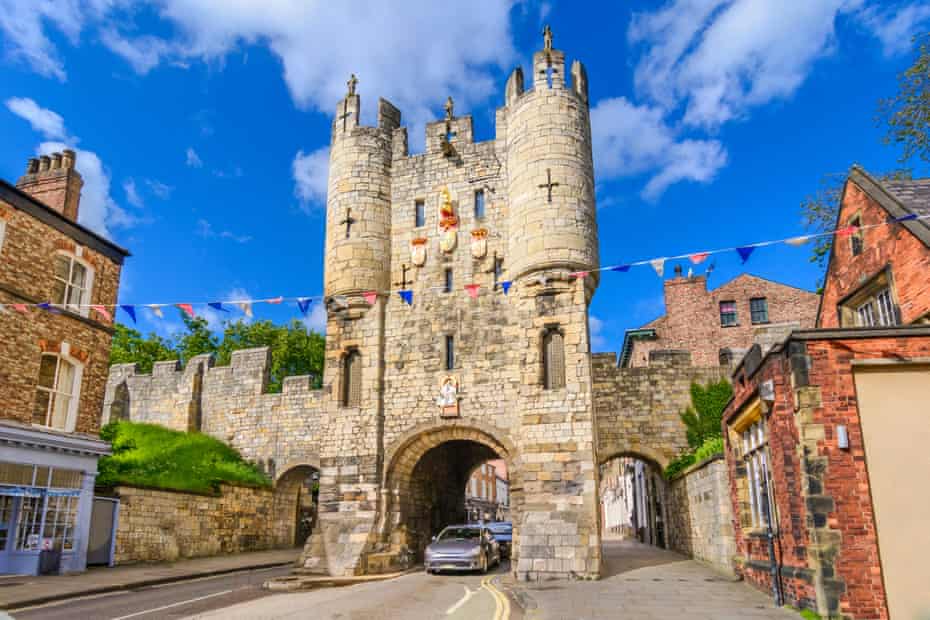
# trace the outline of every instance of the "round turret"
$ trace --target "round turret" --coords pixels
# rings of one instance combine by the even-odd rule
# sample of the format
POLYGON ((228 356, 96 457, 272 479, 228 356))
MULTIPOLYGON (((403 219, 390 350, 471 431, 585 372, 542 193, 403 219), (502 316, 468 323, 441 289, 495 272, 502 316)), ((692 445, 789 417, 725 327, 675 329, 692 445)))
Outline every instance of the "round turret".
POLYGON ((379 122, 377 127, 364 127, 359 124, 360 101, 350 80, 350 93, 339 103, 333 125, 328 179, 325 272, 325 292, 326 296, 355 294, 368 291, 383 291, 389 289, 390 233, 391 220, 390 197, 390 179, 392 155, 392 131, 400 125, 400 112, 384 99, 379 101, 379 122))
MULTIPOLYGON (((573 64, 571 86, 567 83, 564 70, 564 53, 548 48, 534 54, 533 89, 523 92, 522 72, 518 69, 508 82, 506 107, 507 125, 506 141, 510 208, 509 270, 512 279, 518 279, 536 271, 551 269, 578 271, 595 269, 599 265, 590 122, 587 95, 587 81, 583 66, 577 61, 573 64)), ((596 273, 590 282, 597 283, 596 273)))

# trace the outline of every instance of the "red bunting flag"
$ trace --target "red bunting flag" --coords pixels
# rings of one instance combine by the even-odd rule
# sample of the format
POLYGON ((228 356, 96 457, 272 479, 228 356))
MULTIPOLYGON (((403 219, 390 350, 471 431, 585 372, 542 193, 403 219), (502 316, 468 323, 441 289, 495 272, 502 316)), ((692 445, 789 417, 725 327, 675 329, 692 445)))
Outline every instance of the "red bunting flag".
POLYGON ((701 263, 709 257, 710 253, 708 252, 699 252, 701 253, 696 253, 689 255, 689 259, 692 263, 696 265, 701 263))
POLYGON ((478 296, 479 284, 468 284, 464 286, 464 287, 468 294, 472 299, 476 299, 478 296))
POLYGON ((267 303, 272 304, 281 304, 283 301, 283 297, 275 297, 277 298, 266 299, 267 303))
POLYGON ((577 271, 579 272, 574 272, 570 274, 573 277, 577 279, 582 279, 586 278, 589 274, 591 272, 587 271, 577 271))
POLYGON ((369 291, 362 294, 364 298, 369 305, 374 305, 377 299, 378 295, 376 291, 369 291))
POLYGON ((27 313, 27 306, 24 304, 20 304, 16 303, 18 304, 11 304, 14 309, 18 312, 25 314, 27 313))
POLYGON ((195 314, 192 305, 188 303, 182 303, 178 304, 175 304, 178 308, 192 318, 195 318, 195 314))
POLYGON ((104 306, 100 305, 92 305, 91 308, 98 314, 109 322, 112 322, 112 314, 104 306))
POLYGON ((849 226, 842 228, 835 230, 837 236, 842 238, 850 236, 858 230, 858 226, 849 226))

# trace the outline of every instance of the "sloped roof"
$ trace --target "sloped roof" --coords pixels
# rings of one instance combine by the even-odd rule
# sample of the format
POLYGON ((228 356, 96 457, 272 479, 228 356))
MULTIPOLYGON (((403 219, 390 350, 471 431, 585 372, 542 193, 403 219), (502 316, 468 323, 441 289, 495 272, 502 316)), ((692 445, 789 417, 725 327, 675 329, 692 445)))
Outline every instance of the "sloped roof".
POLYGON ((885 181, 881 183, 893 197, 897 199, 905 209, 920 216, 930 216, 930 177, 925 179, 903 180, 885 181))
MULTIPOLYGON (((897 218, 910 214, 921 216, 930 216, 930 178, 907 180, 896 180, 878 181, 858 165, 854 165, 850 172, 847 182, 852 181, 859 187, 892 217, 897 218)), ((921 220, 903 221, 901 225, 930 248, 930 220, 921 220)), ((840 224, 839 218, 842 210, 837 212, 837 228, 840 224)), ((844 195, 841 199, 841 204, 845 197, 845 185, 844 195)))

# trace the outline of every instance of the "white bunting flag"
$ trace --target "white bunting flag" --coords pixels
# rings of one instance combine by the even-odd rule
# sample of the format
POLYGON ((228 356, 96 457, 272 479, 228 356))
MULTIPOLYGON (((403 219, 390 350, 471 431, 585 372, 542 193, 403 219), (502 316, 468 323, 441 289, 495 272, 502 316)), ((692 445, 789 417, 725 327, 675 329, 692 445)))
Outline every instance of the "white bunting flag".
POLYGON ((163 312, 160 305, 154 304, 147 306, 156 317, 160 318, 164 318, 163 312))
POLYGON ((253 317, 252 304, 250 301, 242 301, 240 302, 235 302, 235 303, 247 317, 253 317))
POLYGON ((657 258, 649 261, 649 263, 653 268, 658 276, 662 278, 664 271, 665 258, 657 258))

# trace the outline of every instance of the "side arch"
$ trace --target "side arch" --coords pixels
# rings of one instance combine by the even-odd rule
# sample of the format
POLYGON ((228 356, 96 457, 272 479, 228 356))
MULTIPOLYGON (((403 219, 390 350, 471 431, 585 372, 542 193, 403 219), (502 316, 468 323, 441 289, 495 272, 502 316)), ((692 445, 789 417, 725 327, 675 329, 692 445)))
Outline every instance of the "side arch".
POLYGON ((663 451, 658 450, 649 446, 639 445, 623 444, 615 444, 601 449, 598 454, 598 467, 616 458, 626 456, 634 457, 652 463, 664 471, 668 464, 673 460, 674 456, 670 455, 663 451))

